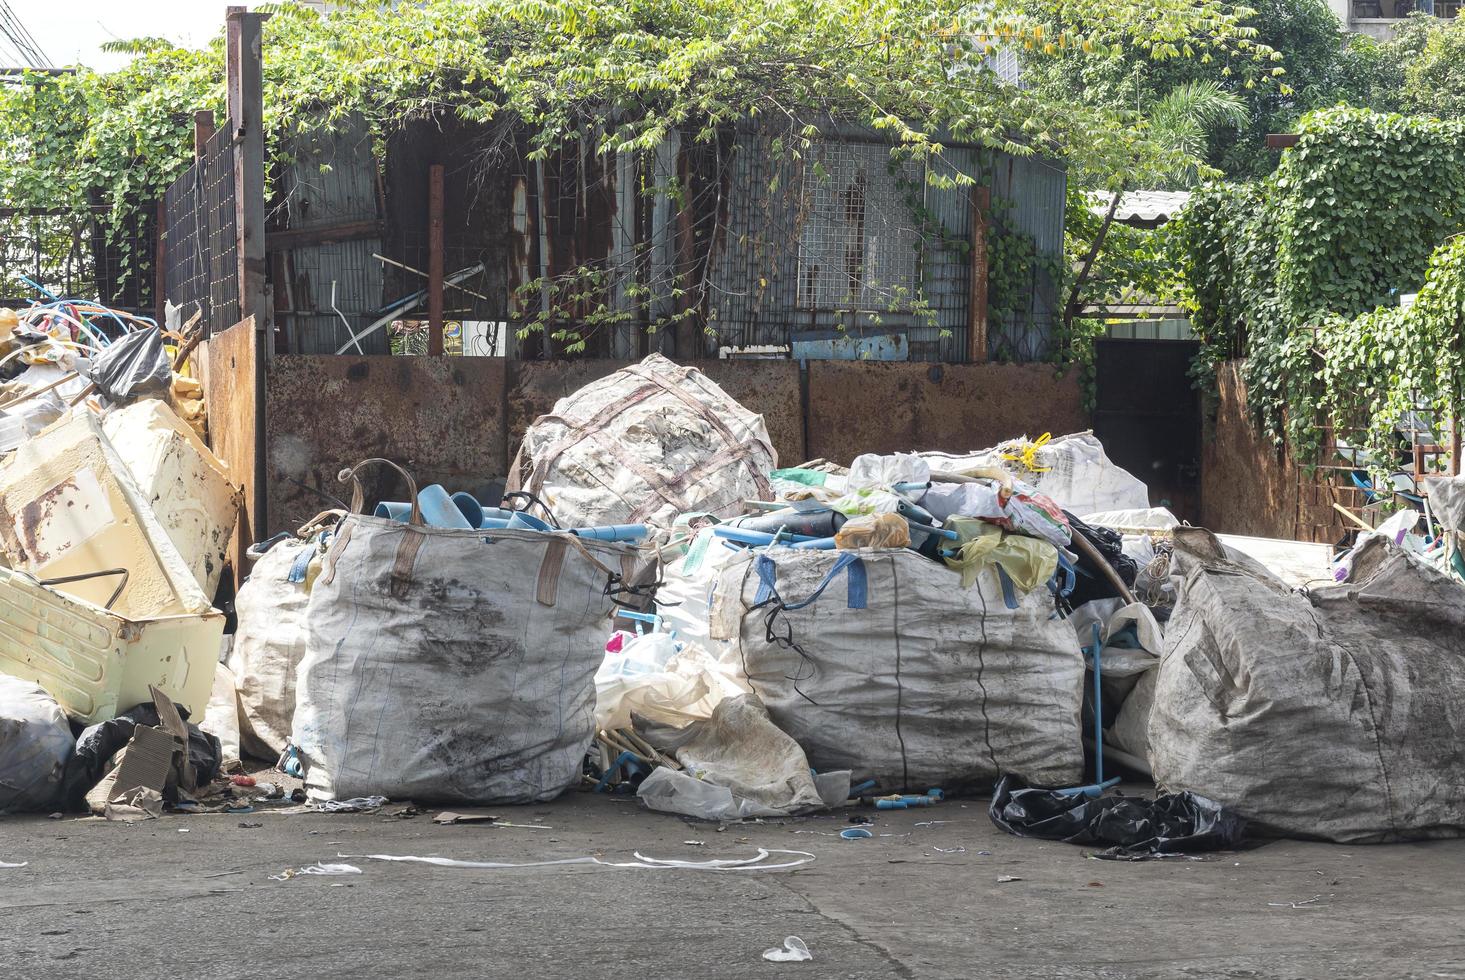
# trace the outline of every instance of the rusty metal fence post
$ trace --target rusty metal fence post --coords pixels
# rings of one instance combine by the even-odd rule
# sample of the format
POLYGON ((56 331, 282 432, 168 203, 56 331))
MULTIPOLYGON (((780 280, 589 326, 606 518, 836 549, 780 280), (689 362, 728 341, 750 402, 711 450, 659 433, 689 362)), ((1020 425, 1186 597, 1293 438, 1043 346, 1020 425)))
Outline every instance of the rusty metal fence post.
POLYGON ((428 300, 429 320, 428 355, 441 356, 444 352, 444 167, 440 164, 433 164, 429 170, 428 300))

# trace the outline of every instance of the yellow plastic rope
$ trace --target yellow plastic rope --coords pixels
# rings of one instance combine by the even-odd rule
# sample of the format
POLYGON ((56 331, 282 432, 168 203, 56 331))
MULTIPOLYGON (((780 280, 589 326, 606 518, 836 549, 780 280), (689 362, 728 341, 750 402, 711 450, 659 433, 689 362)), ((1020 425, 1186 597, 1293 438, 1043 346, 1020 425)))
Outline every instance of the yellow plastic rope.
POLYGON ((1021 464, 1028 471, 1034 473, 1048 472, 1052 468, 1038 465, 1037 452, 1051 440, 1051 433, 1045 432, 1036 440, 1031 441, 1023 440, 1017 452, 1002 452, 1001 457, 1005 460, 1021 464))

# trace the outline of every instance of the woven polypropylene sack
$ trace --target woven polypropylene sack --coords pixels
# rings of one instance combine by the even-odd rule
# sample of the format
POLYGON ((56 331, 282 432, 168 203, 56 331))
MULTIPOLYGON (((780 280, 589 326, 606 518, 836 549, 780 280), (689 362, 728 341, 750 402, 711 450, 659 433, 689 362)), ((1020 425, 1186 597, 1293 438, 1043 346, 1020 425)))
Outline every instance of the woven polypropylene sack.
POLYGON ((578 779, 594 727, 594 680, 609 627, 608 569, 619 566, 623 547, 533 531, 464 531, 433 528, 352 514, 341 523, 310 595, 306 652, 298 673, 293 734, 306 768, 306 789, 314 800, 381 794, 393 799, 486 804, 539 802, 555 797, 578 779))
POLYGON ((776 724, 799 742, 818 771, 850 769, 856 779, 876 777, 883 791, 990 787, 1000 773, 1015 773, 1036 784, 1055 787, 1076 784, 1084 774, 1080 719, 1085 667, 1072 625, 1055 614, 1052 596, 1043 588, 1015 598, 1017 609, 1008 608, 996 571, 984 568, 971 588, 961 588, 958 574, 908 550, 828 552, 776 548, 723 569, 713 598, 711 630, 734 640, 750 684, 776 724), (820 597, 799 609, 782 609, 770 625, 764 576, 769 568, 780 600, 795 607, 826 585, 820 597), (793 645, 768 641, 769 626, 793 645))
POLYGON ((309 598, 304 579, 305 568, 291 576, 298 563, 308 562, 318 546, 313 542, 285 541, 271 548, 255 562, 247 581, 240 587, 235 604, 238 620, 231 662, 236 675, 241 716, 240 725, 241 750, 251 755, 274 760, 283 751, 290 737, 295 706, 296 672, 306 650, 306 614, 309 598))
POLYGON ((680 513, 705 512, 724 517, 742 513, 742 500, 770 498, 769 474, 778 464, 762 417, 745 409, 696 368, 679 366, 657 353, 640 362, 591 383, 557 402, 552 413, 540 417, 526 430, 513 482, 544 500, 563 527, 646 522, 667 525, 680 513))
POLYGON ((1460 835, 1465 829, 1465 759, 1459 751, 1465 725, 1465 587, 1378 537, 1358 552, 1349 582, 1305 592, 1291 590, 1263 570, 1233 558, 1208 531, 1175 529, 1175 559, 1184 576, 1156 678, 1148 734, 1149 757, 1157 784, 1170 791, 1190 790, 1229 805, 1262 831, 1354 843, 1460 835))

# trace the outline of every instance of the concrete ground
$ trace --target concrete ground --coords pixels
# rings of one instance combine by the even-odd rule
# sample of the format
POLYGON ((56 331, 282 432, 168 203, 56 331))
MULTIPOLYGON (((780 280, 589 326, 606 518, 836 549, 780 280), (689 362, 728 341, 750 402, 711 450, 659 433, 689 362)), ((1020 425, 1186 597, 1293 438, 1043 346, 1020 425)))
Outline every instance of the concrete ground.
POLYGON ((1285 842, 1202 861, 1122 863, 1091 859, 1077 846, 1009 837, 992 826, 980 801, 950 801, 934 809, 875 815, 874 838, 850 842, 833 835, 848 825, 846 815, 718 828, 642 810, 636 802, 574 793, 552 804, 488 811, 545 829, 431 823, 433 810, 409 820, 388 815, 271 814, 170 816, 132 826, 85 819, 0 819, 0 861, 29 863, 0 873, 0 962, 7 976, 30 978, 244 977, 627 978, 894 977, 1070 978, 1189 977, 1465 978, 1465 841, 1361 847, 1285 842), (337 857, 378 853, 517 862, 588 855, 625 860, 636 850, 656 858, 746 857, 759 847, 812 851, 817 859, 793 872, 716 872, 571 866, 506 870, 468 870, 337 857), (288 867, 343 860, 362 868, 360 875, 270 880, 288 867), (770 963, 760 955, 789 935, 801 936, 814 955, 811 963, 770 963))

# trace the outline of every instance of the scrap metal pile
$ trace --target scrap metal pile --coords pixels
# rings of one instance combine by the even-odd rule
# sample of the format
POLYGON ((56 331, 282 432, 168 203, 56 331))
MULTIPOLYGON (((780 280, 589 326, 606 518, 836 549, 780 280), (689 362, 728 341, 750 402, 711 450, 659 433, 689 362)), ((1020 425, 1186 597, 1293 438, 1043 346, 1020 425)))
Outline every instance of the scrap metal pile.
MULTIPOLYGON (((558 401, 526 432, 501 500, 485 501, 429 485, 387 460, 367 460, 340 472, 354 491, 351 507, 257 545, 235 607, 239 619, 203 728, 230 732, 221 754, 274 762, 301 782, 305 807, 378 806, 385 800, 475 805, 547 801, 570 789, 634 794, 649 808, 714 820, 800 814, 864 800, 880 808, 939 805, 947 793, 989 794, 995 823, 1014 833, 1114 846, 1119 855, 1234 846, 1250 823, 1253 832, 1313 835, 1352 842, 1459 834, 1459 794, 1430 791, 1465 780, 1465 767, 1447 748, 1461 735, 1460 584, 1383 535, 1364 541, 1334 569, 1308 551, 1286 584, 1252 556, 1278 544, 1180 526, 1090 433, 1023 438, 962 455, 927 450, 781 467, 762 420, 698 371, 653 354, 558 401), (406 499, 367 501, 362 468, 395 467, 406 499), (1166 794, 1154 800, 1107 796, 1121 771, 1151 777, 1166 794)), ((113 422, 137 404, 98 420, 94 409, 44 431, 29 443, 81 447, 34 456, 23 479, 0 470, 0 506, 101 497, 134 507, 133 534, 150 527, 107 449, 113 422)), ((122 685, 94 695, 32 669, 73 720, 105 721, 130 708, 127 755, 151 758, 144 730, 166 730, 178 764, 187 738, 168 724, 170 700, 198 712, 208 693, 122 685)), ((198 630, 212 613, 181 585, 190 551, 130 568, 122 586, 133 591, 99 604, 109 586, 87 580, 85 600, 104 608, 145 593, 177 596, 162 620, 198 630)), ((176 765, 167 803, 183 807, 259 804, 245 789, 186 790, 176 765)), ((55 562, 58 531, 38 527, 10 559, 55 562)), ((114 779, 103 807, 138 806, 127 796, 141 762, 114 779)), ((31 698, 12 713, 42 732, 47 712, 31 698)), ((90 775, 118 741, 84 741, 90 775)), ((99 544, 64 571, 105 564, 99 544)))

